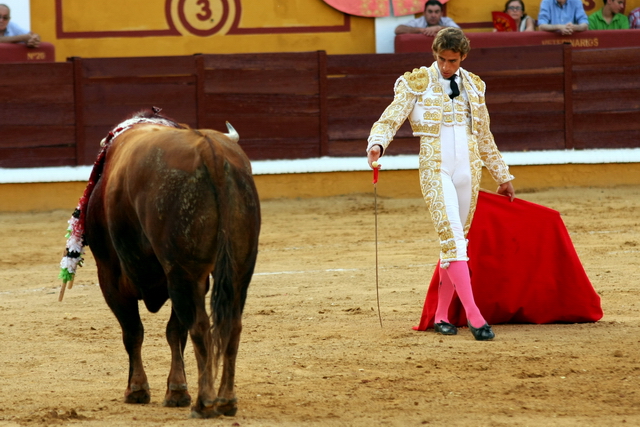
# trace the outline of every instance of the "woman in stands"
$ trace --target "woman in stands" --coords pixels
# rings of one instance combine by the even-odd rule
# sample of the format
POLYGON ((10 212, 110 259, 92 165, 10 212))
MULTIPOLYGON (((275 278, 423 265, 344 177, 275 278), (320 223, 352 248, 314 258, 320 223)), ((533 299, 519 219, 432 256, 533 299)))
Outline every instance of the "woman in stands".
POLYGON ((515 21, 516 25, 517 31, 521 32, 524 31, 534 31, 534 20, 530 16, 526 15, 524 2, 521 0, 508 0, 505 5, 505 9, 504 12, 508 14, 515 21))

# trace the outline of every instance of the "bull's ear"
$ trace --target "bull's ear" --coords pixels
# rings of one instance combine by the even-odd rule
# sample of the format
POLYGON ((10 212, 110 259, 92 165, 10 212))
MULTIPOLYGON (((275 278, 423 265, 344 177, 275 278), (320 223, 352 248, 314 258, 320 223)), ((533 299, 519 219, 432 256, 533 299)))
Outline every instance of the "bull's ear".
POLYGON ((229 133, 224 134, 236 143, 239 141, 239 135, 232 125, 227 121, 226 123, 229 133))

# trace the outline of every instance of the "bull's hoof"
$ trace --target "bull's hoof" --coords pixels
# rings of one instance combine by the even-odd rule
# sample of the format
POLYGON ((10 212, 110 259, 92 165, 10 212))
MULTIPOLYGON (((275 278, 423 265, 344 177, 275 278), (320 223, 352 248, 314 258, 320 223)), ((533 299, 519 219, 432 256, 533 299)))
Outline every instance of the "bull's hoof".
POLYGON ((235 416, 237 412, 237 398, 229 399, 218 398, 216 401, 216 411, 225 416, 235 416))
POLYGON ((189 393, 185 390, 184 391, 168 390, 166 394, 163 402, 163 406, 168 407, 186 407, 190 406, 191 402, 191 397, 189 393))
POLYGON ((198 409, 195 405, 191 409, 190 418, 206 419, 207 418, 217 418, 223 415, 216 411, 215 407, 206 408, 202 408, 198 409))
POLYGON ((125 398, 124 402, 132 404, 148 404, 150 401, 150 393, 148 384, 141 385, 143 386, 135 385, 131 386, 126 389, 125 394, 125 398))
POLYGON ((150 393, 146 390, 140 390, 135 392, 131 392, 125 395, 125 403, 134 404, 148 404, 150 401, 150 393))

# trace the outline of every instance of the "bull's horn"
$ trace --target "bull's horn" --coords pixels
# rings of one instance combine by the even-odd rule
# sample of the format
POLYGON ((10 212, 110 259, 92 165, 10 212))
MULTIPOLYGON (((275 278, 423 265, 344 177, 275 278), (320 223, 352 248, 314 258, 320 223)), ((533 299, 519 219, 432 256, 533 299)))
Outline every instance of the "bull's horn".
POLYGON ((226 123, 229 133, 224 134, 236 143, 239 141, 239 135, 232 125, 227 121, 226 123))

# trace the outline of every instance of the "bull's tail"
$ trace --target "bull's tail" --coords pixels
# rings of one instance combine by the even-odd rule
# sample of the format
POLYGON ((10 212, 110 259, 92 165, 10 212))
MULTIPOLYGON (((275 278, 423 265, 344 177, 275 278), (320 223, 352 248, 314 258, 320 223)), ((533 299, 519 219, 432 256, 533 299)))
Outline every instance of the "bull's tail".
POLYGON ((235 288, 237 281, 237 268, 230 233, 232 226, 232 218, 229 206, 229 193, 227 171, 228 166, 220 143, 208 137, 203 135, 209 141, 212 157, 209 164, 213 168, 209 171, 212 181, 213 190, 216 194, 216 201, 218 220, 218 227, 216 235, 216 249, 217 257, 212 275, 213 283, 211 294, 211 311, 214 373, 216 371, 221 355, 228 345, 235 322, 241 314, 242 308, 239 308, 237 292, 235 288))
POLYGON ((237 297, 235 288, 234 287, 236 271, 232 250, 232 246, 227 231, 222 227, 218 234, 218 253, 213 274, 213 282, 211 300, 212 334, 213 342, 213 357, 214 369, 217 369, 221 354, 227 347, 232 332, 234 320, 240 315, 236 306, 237 297))

